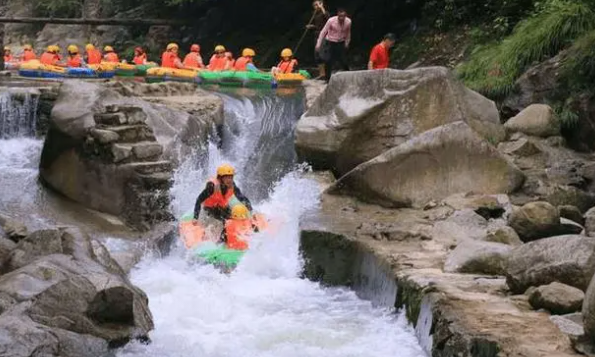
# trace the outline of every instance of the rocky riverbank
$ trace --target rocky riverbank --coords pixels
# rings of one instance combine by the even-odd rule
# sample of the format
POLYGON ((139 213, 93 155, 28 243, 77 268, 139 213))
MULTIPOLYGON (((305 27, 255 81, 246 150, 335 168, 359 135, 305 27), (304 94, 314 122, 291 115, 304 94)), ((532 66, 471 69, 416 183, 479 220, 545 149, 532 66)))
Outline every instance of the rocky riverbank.
POLYGON ((594 241, 590 228, 594 205, 591 170, 594 161, 592 155, 577 153, 569 149, 561 136, 557 119, 548 105, 531 105, 502 125, 494 103, 462 87, 444 68, 424 68, 408 71, 387 71, 344 73, 337 75, 301 119, 297 126, 296 145, 301 157, 320 170, 330 170, 325 180, 327 186, 320 210, 302 221, 302 250, 306 259, 305 276, 333 285, 348 285, 386 305, 404 308, 427 352, 435 356, 571 356, 589 352, 593 322, 593 275, 595 271, 594 241))

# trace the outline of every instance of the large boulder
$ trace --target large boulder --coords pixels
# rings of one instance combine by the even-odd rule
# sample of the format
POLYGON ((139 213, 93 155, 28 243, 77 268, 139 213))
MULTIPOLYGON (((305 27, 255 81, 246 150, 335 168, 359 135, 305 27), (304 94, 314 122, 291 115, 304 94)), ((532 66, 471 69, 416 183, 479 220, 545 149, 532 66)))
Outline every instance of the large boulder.
POLYGON ((520 208, 514 208, 512 213, 509 217, 508 221, 510 226, 518 233, 520 238, 526 242, 550 236, 550 237, 558 234, 561 228, 559 211, 548 202, 530 202, 520 208))
POLYGON ((577 288, 556 282, 550 284, 538 287, 532 291, 529 297, 529 302, 534 309, 545 309, 549 311, 553 314, 559 315, 572 313, 580 310, 585 296, 584 292, 577 288))
POLYGON ((587 235, 594 237, 595 235, 595 207, 593 207, 586 212, 584 216, 585 220, 585 228, 587 235))
POLYGON ((452 76, 448 69, 440 67, 431 67, 403 71, 393 70, 343 72, 333 78, 322 94, 301 118, 296 127, 296 149, 300 159, 307 161, 318 169, 331 169, 340 176, 358 165, 379 155, 388 149, 395 147, 432 128, 462 120, 483 136, 494 143, 501 141, 505 135, 496 106, 493 102, 466 88, 452 76))
POLYGON ((560 135, 560 130, 559 125, 555 120, 553 111, 550 106, 543 104, 533 104, 526 108, 517 115, 506 122, 504 126, 508 132, 520 132, 528 135, 542 137, 547 137, 560 135))
POLYGON ((429 130, 400 145, 385 152, 375 158, 360 165, 339 179, 331 191, 347 190, 362 199, 387 206, 399 207, 406 206, 422 207, 431 200, 442 199, 459 192, 470 192, 487 194, 510 193, 522 186, 525 177, 518 168, 504 157, 489 143, 480 136, 463 121, 458 121, 429 130))
MULTIPOLYGON (((10 272, 0 277, 0 323, 5 338, 13 338, 18 341, 18 331, 30 331, 32 336, 40 337, 23 340, 23 351, 39 348, 47 352, 44 356, 94 356, 108 347, 117 347, 133 339, 147 339, 149 331, 153 329, 152 317, 148 307, 148 300, 144 292, 133 285, 111 257, 104 255, 100 258, 95 253, 97 242, 92 243, 89 238, 78 229, 65 227, 34 232, 19 243, 12 253, 6 267, 10 272), (45 340, 41 337, 47 335, 51 338, 45 340), (54 348, 58 346, 71 348, 54 348)), ((4 340, 0 332, 0 347, 4 340)))
MULTIPOLYGON (((169 196, 175 153, 182 155, 187 151, 195 149, 202 141, 205 145, 216 121, 220 119, 220 109, 211 100, 207 108, 194 115, 177 110, 168 110, 164 105, 150 104, 137 97, 125 98, 115 90, 96 84, 79 81, 65 81, 60 90, 60 94, 52 111, 52 120, 45 140, 40 162, 40 175, 44 183, 69 198, 89 208, 121 217, 130 225, 141 230, 147 230, 157 223, 170 220, 169 196)), ((196 101, 203 97, 199 93, 195 93, 196 101)), ((170 87, 160 86, 154 88, 161 89, 170 87)))
POLYGON ((512 247, 506 244, 471 240, 467 240, 460 243, 448 256, 444 268, 444 272, 451 272, 480 274, 499 275, 504 275, 507 259, 512 247))
POLYGON ((595 239, 577 235, 566 235, 537 240, 518 247, 512 251, 507 264, 506 279, 511 291, 515 293, 522 293, 530 287, 549 284, 555 281, 578 288, 585 291, 595 271, 595 239))
POLYGON ((590 339, 591 341, 595 343, 595 274, 591 279, 583 301, 582 309, 583 321, 584 329, 586 334, 590 339))

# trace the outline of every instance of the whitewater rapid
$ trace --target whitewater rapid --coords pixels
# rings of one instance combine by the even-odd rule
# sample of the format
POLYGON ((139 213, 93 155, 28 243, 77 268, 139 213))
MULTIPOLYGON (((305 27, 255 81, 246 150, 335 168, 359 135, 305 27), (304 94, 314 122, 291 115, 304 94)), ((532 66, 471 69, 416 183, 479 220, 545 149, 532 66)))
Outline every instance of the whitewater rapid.
MULTIPOLYGON (((178 217, 192 209, 196 197, 217 166, 224 162, 232 163, 238 170, 236 181, 255 204, 256 210, 264 213, 275 222, 270 231, 255 235, 250 249, 233 274, 225 275, 212 267, 193 264, 180 244, 176 244, 170 255, 164 258, 146 257, 131 271, 131 281, 147 293, 155 324, 150 344, 132 343, 115 352, 118 357, 335 357, 418 357, 425 356, 403 314, 396 314, 394 309, 374 307, 370 302, 359 299, 352 291, 342 288, 323 288, 318 284, 300 278, 303 261, 299 254, 299 217, 316 211, 319 204, 320 188, 316 182, 303 176, 305 169, 297 164, 293 147, 293 127, 302 110, 301 98, 281 98, 270 96, 259 96, 251 98, 223 95, 226 111, 225 141, 221 147, 210 143, 208 154, 194 154, 175 171, 171 210, 178 217)), ((1 116, 6 130, 0 141, 0 210, 21 214, 35 222, 53 223, 49 214, 59 206, 38 183, 38 167, 43 141, 34 137, 27 116, 16 116, 14 109, 11 115, 1 116)), ((107 242, 111 250, 126 249, 124 240, 115 237, 107 242)))
POLYGON ((352 291, 342 288, 323 288, 319 284, 300 278, 303 262, 299 252, 299 217, 316 209, 319 203, 320 188, 316 182, 304 177, 305 168, 295 165, 292 131, 300 110, 294 102, 268 98, 252 100, 225 96, 227 139, 221 149, 210 144, 208 157, 190 159, 176 171, 173 194, 172 209, 178 217, 192 209, 196 198, 206 180, 219 164, 226 162, 239 168, 236 182, 250 194, 258 196, 266 192, 266 197, 255 205, 257 211, 264 213, 275 223, 272 231, 254 235, 250 250, 232 274, 224 275, 212 267, 193 264, 179 243, 168 257, 161 259, 146 258, 131 273, 131 280, 148 294, 150 308, 154 316, 155 330, 150 334, 151 344, 131 343, 118 353, 118 357, 188 357, 193 356, 216 357, 310 357, 346 357, 383 356, 415 357, 424 356, 412 329, 401 314, 395 314, 394 309, 373 307, 370 302, 359 299, 352 291))

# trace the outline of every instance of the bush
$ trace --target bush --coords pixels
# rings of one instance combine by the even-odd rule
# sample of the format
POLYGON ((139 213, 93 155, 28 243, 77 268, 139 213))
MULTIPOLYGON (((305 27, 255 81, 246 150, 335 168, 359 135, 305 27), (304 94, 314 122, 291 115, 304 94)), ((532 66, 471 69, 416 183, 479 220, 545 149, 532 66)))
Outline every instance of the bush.
POLYGON ((457 72, 468 86, 494 99, 502 99, 513 90, 516 79, 535 61, 540 61, 556 54, 562 49, 567 47, 577 38, 584 35, 595 28, 595 14, 588 4, 574 0, 552 0, 539 4, 538 11, 532 16, 518 24, 511 35, 497 43, 478 47, 472 53, 469 60, 457 68, 457 72))

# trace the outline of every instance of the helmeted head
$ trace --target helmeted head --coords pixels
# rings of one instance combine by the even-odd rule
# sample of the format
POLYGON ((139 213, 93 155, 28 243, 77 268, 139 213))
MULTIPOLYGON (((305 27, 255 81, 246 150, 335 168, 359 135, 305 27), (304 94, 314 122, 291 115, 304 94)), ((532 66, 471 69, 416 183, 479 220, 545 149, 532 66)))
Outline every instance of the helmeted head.
POLYGON ((85 46, 86 51, 94 50, 95 48, 95 46, 93 44, 89 43, 85 46))
POLYGON ((72 44, 67 47, 67 52, 70 54, 78 54, 79 52, 78 47, 76 45, 72 44))
POLYGON ((217 178, 226 186, 231 186, 233 183, 233 176, 235 175, 235 171, 234 169, 231 165, 227 164, 223 164, 217 168, 217 178))
POLYGON ((219 45, 215 46, 214 52, 219 55, 225 55, 226 50, 224 46, 222 45, 219 45))
POLYGON ((190 48, 191 53, 192 52, 196 52, 196 53, 200 52, 200 46, 197 44, 192 44, 190 48))
POLYGON ((169 43, 166 48, 167 51, 177 53, 179 47, 177 43, 169 43))
POLYGON ((281 51, 281 57, 284 59, 290 59, 293 55, 292 49, 286 48, 281 51))
POLYGON ((10 53, 11 51, 10 47, 8 46, 4 46, 4 52, 6 53, 10 53))
POLYGON ((250 48, 245 48, 244 50, 243 48, 242 55, 244 57, 254 57, 256 54, 254 50, 250 48))
POLYGON ((242 220, 247 219, 249 219, 249 211, 245 205, 241 204, 234 205, 231 211, 231 215, 232 219, 242 220))
POLYGON ((105 46, 104 48, 104 52, 114 52, 114 51, 113 47, 108 45, 109 46, 105 46))
POLYGON ((60 50, 59 46, 55 45, 49 45, 47 48, 47 52, 56 54, 61 51, 60 50))
POLYGON ((32 45, 28 44, 25 44, 23 48, 26 51, 31 51, 33 50, 32 45))

